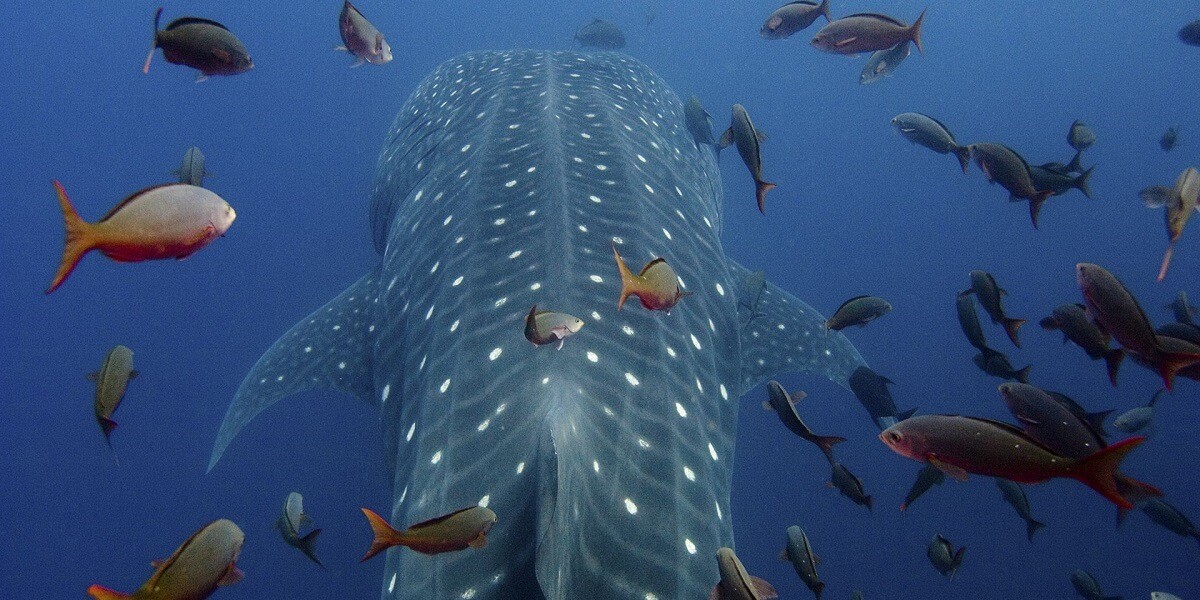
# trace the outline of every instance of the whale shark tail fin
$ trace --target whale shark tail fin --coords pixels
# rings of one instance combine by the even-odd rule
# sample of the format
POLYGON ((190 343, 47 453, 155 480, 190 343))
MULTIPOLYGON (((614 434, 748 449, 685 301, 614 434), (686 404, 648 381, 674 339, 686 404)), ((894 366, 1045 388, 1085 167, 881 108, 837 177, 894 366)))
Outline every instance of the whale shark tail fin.
POLYGON ((373 401, 373 377, 372 352, 375 336, 375 313, 377 293, 377 270, 359 280, 331 301, 303 319, 277 340, 257 362, 240 385, 223 421, 214 445, 208 468, 212 470, 236 435, 258 414, 282 398, 303 391, 316 389, 342 391, 369 402, 373 401))

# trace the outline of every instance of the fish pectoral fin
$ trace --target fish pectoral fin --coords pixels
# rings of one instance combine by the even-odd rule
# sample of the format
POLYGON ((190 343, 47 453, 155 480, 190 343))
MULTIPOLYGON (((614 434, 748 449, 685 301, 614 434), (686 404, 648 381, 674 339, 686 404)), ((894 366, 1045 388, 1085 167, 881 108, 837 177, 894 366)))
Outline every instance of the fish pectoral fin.
POLYGON ((485 533, 481 533, 473 539, 468 542, 468 546, 475 549, 484 548, 487 544, 487 539, 485 533))
POLYGON ((722 134, 718 142, 718 148, 721 149, 727 148, 733 144, 733 135, 732 128, 727 128, 722 134))
POLYGON ((342 51, 349 52, 349 51, 347 47, 343 45, 338 45, 333 48, 334 51, 342 51))
POLYGON ((199 73, 195 79, 195 83, 201 83, 207 80, 209 77, 208 75, 203 73, 199 73))
POLYGON ((243 580, 245 575, 236 565, 236 563, 231 563, 226 573, 218 582, 218 586, 227 586, 235 584, 243 580))
POLYGON ((968 473, 963 469, 940 460, 936 457, 932 455, 928 455, 926 459, 928 463, 936 468, 940 471, 960 482, 964 482, 968 480, 968 473))
POLYGON ((763 131, 756 129, 755 134, 759 142, 762 143, 767 141, 768 137, 763 131))
POLYGON ((355 62, 350 65, 350 68, 356 68, 361 66, 366 63, 365 59, 361 58, 357 58, 355 62))
POLYGON ((232 64, 233 61, 232 56, 229 52, 219 48, 215 48, 211 50, 211 54, 216 58, 222 62, 226 64, 232 64))
POLYGON ((1018 421, 1025 424, 1036 426, 1041 424, 1041 422, 1037 420, 1023 415, 1016 416, 1018 421))
POLYGON ((128 376, 131 380, 137 378, 140 374, 140 372, 136 370, 131 370, 128 376))
POLYGON ((787 549, 785 548, 785 549, 781 550, 779 556, 779 560, 782 562, 789 562, 789 560, 787 554, 787 549))
POLYGON ((153 559, 150 563, 151 568, 158 569, 167 562, 163 559, 153 559))
POLYGON ((92 382, 97 382, 99 379, 100 373, 99 371, 95 371, 90 373, 86 376, 88 380, 92 382))
POLYGON ((857 36, 852 36, 835 42, 834 46, 839 48, 850 44, 857 40, 857 36))

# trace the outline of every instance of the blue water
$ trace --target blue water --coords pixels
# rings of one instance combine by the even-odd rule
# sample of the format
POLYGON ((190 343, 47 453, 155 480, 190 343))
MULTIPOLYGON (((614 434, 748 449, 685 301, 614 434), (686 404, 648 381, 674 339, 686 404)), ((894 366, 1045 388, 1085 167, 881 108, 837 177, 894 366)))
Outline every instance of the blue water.
MULTIPOLYGON (((375 0, 358 5, 387 35, 397 60, 386 66, 349 69, 350 57, 334 51, 338 3, 196 2, 167 5, 165 20, 191 13, 221 20, 247 44, 257 66, 248 74, 193 84, 193 72, 155 57, 149 76, 138 71, 149 43, 152 4, 9 3, 3 10, 0 169, 7 225, 0 239, 0 306, 5 314, 0 429, 0 587, 5 597, 77 598, 94 582, 131 592, 194 529, 218 516, 234 519, 248 535, 240 564, 248 578, 217 598, 376 598, 384 562, 356 563, 371 538, 358 506, 387 507, 391 495, 378 422, 371 407, 333 394, 307 393, 280 404, 244 432, 211 475, 204 472, 216 430, 241 377, 279 334, 377 264, 366 225, 367 196, 383 134, 408 93, 435 65, 463 51, 523 47, 570 49, 575 27, 599 16, 622 25, 630 42, 625 51, 649 64, 684 97, 697 93, 723 129, 729 104, 740 101, 770 138, 764 146, 765 177, 777 183, 764 217, 755 211, 751 180, 732 151, 723 160, 726 253, 827 313, 848 297, 869 292, 889 298, 895 311, 850 337, 874 369, 898 382, 892 391, 901 407, 1008 419, 993 379, 977 371, 954 317, 954 299, 972 269, 988 269, 1007 290, 1010 314, 1030 319, 1017 351, 987 322, 988 339, 1018 366, 1033 363, 1033 384, 1068 393, 1092 410, 1142 405, 1159 384, 1153 373, 1127 363, 1114 390, 1099 364, 1035 324, 1058 303, 1080 301, 1072 266, 1097 261, 1127 282, 1157 324, 1170 320, 1162 306, 1181 288, 1200 296, 1200 246, 1185 232, 1166 283, 1153 282, 1165 240, 1161 212, 1144 209, 1135 193, 1147 184, 1168 184, 1196 159, 1200 121, 1195 109, 1200 50, 1179 44, 1174 31, 1197 16, 1180 3, 1062 3, 928 2, 924 56, 913 54, 893 78, 867 87, 857 84, 863 60, 818 53, 806 44, 814 29, 771 43, 756 36, 772 2, 391 3, 375 0), (236 207, 239 217, 227 236, 189 260, 123 265, 89 255, 58 293, 42 295, 61 254, 62 224, 49 181, 60 179, 88 221, 137 188, 166 181, 188 145, 200 146, 214 175, 206 184, 236 207), (1036 163, 1070 158, 1065 129, 1081 117, 1100 137, 1083 162, 1096 165, 1093 202, 1075 192, 1049 200, 1035 232, 1025 209, 973 171, 964 177, 953 159, 906 143, 889 126, 890 117, 905 110, 929 113, 948 125, 961 142, 1004 141, 1036 163), (133 347, 141 375, 130 387, 113 440, 121 465, 115 466, 91 415, 92 386, 85 377, 117 342, 133 347), (323 572, 281 541, 271 526, 288 491, 300 490, 322 533, 317 550, 331 569, 323 572), (1166 154, 1156 145, 1160 133, 1179 123, 1180 147, 1166 154), (645 27, 647 6, 658 18, 645 27)), ((1112 505, 1075 482, 1056 481, 1028 488, 1035 516, 1049 525, 1028 544, 1022 524, 989 480, 947 481, 902 515, 897 508, 919 466, 888 451, 852 394, 817 376, 781 376, 784 385, 809 392, 800 412, 817 432, 849 437, 836 451, 876 498, 874 514, 824 487, 829 471, 820 455, 760 409, 761 387, 742 399, 733 503, 737 552, 750 571, 774 583, 784 599, 810 596, 787 564, 777 561, 786 525, 801 524, 816 547, 828 599, 862 588, 868 598, 1069 598, 1072 568, 1095 572, 1108 593, 1143 599, 1154 589, 1200 598, 1198 544, 1163 530, 1138 512, 1115 531, 1112 505), (929 566, 924 549, 935 532, 969 548, 957 579, 949 583, 929 566)), ((1163 487, 1170 501, 1200 520, 1197 382, 1185 380, 1159 404, 1156 435, 1127 461, 1125 472, 1163 487)), ((925 3, 833 1, 834 16, 871 9, 912 21, 925 3)))

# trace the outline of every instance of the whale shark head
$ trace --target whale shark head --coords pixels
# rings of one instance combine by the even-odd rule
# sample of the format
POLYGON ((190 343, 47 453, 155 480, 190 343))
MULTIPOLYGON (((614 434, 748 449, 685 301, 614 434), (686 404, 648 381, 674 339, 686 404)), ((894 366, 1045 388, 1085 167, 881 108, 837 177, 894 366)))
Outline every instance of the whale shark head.
POLYGON ((399 547, 387 553, 383 598, 705 598, 719 577, 713 555, 733 543, 729 501, 738 399, 747 390, 780 371, 814 371, 843 384, 863 360, 841 334, 823 332, 824 318, 809 306, 725 257, 720 241, 722 192, 713 154, 693 143, 678 97, 646 66, 621 54, 511 51, 471 53, 446 62, 422 83, 400 111, 382 149, 370 209, 372 237, 381 258, 379 267, 284 334, 250 371, 229 408, 214 449, 210 470, 241 428, 275 401, 302 390, 332 388, 378 405, 395 474, 391 522, 399 528, 471 505, 488 505, 499 517, 484 548, 430 557, 399 547), (676 271, 685 296, 669 315, 630 303, 617 310, 621 284, 612 249, 614 245, 633 269, 661 257, 676 271), (587 324, 562 347, 532 345, 523 336, 523 320, 532 306, 578 316, 587 324))

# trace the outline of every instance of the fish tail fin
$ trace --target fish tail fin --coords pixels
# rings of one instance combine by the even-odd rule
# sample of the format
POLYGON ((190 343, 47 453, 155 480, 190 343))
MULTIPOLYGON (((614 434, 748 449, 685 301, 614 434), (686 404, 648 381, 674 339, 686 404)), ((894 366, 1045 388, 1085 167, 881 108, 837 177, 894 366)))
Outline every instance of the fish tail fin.
MULTIPOLYGON (((812 590, 815 596, 816 600, 821 600, 825 584, 824 582, 816 582, 812 590)), ((826 11, 826 15, 828 15, 828 0, 825 0, 826 11)))
POLYGON ((952 560, 952 567, 950 575, 950 580, 953 581, 958 569, 961 566, 967 547, 962 545, 956 552, 952 560))
POLYGON ((1119 368, 1126 355, 1125 350, 1120 348, 1113 348, 1105 353, 1104 358, 1106 365, 1108 376, 1113 386, 1117 387, 1117 377, 1119 368))
POLYGON ((864 497, 864 501, 870 512, 873 512, 873 495, 867 495, 864 497))
POLYGON ((1045 202, 1053 192, 1050 190, 1036 192, 1033 197, 1029 199, 1029 210, 1032 223, 1036 230, 1038 227, 1038 217, 1045 202))
POLYGON ((762 214, 765 214, 765 199, 768 192, 772 189, 776 187, 775 183, 768 182, 760 180, 756 180, 756 197, 758 208, 762 214))
POLYGON ((1200 353, 1164 353, 1162 357, 1157 364, 1157 369, 1165 384, 1165 388, 1169 391, 1173 390, 1173 383, 1176 373, 1180 370, 1191 366, 1200 362, 1200 353))
POLYGON ((100 417, 99 421, 102 430, 106 438, 110 435, 112 431, 118 427, 118 423, 108 418, 100 417))
POLYGON ((1027 365, 1027 366, 1019 370, 1015 374, 1016 380, 1021 383, 1028 384, 1029 380, 1029 376, 1033 365, 1027 365))
MULTIPOLYGON (((830 0, 822 0, 819 9, 824 16, 827 20, 827 22, 831 22, 832 20, 830 12, 830 0)), ((818 597, 821 594, 817 593, 818 597)), ((823 583, 821 587, 823 588, 823 583)))
POLYGON ((1082 168, 1081 161, 1082 150, 1077 150, 1076 154, 1073 157, 1066 167, 1069 172, 1082 172, 1082 168))
POLYGON ((164 7, 159 7, 156 11, 153 23, 152 38, 152 43, 142 69, 143 74, 148 74, 150 66, 154 53, 157 48, 159 26, 164 7))
POLYGON ((1034 534, 1045 527, 1045 524, 1032 518, 1027 521, 1027 540, 1032 543, 1034 534))
POLYGON ((57 273, 45 293, 49 294, 58 288, 70 274, 81 259, 86 253, 94 248, 95 241, 91 232, 92 226, 83 220, 78 214, 74 208, 62 185, 55 179, 54 184, 62 212, 65 229, 65 239, 62 257, 57 273))
POLYGON ((911 40, 918 49, 919 53, 923 54, 923 47, 921 37, 922 26, 927 10, 925 8, 910 28, 911 36, 911 40))
POLYGON ((367 508, 361 508, 375 535, 372 545, 359 561, 364 562, 387 549, 400 544, 401 533, 395 529, 381 516, 367 508))
POLYGON ((95 600, 117 600, 131 598, 131 595, 112 590, 99 585, 93 585, 88 588, 87 593, 90 596, 95 600))
POLYGON ((1169 266, 1171 260, 1173 256, 1174 246, 1174 242, 1172 239, 1164 253, 1159 272, 1156 279, 1157 282, 1161 282, 1165 279, 1169 266))
POLYGON ((1007 335, 1017 348, 1020 348, 1021 346, 1018 336, 1018 329, 1028 321, 1025 319, 1021 319, 1005 317, 1003 321, 1003 326, 1007 335))
POLYGON ((1089 179, 1096 165, 1094 165, 1083 171, 1073 182, 1073 186, 1078 189, 1089 199, 1093 199, 1089 185, 1089 179))
POLYGON ((316 539, 323 530, 321 529, 315 529, 299 539, 299 547, 304 554, 317 565, 324 569, 326 568, 316 555, 315 548, 315 543, 316 539))
POLYGON ((952 150, 961 166, 963 172, 965 175, 968 171, 971 155, 969 148, 962 146, 955 146, 952 150))
POLYGON ((615 243, 611 243, 617 265, 619 270, 621 282, 621 290, 617 305, 619 310, 621 310, 628 297, 637 293, 637 282, 635 276, 630 270, 617 249, 615 243))
POLYGON ((819 446, 826 455, 830 462, 833 463, 833 458, 832 454, 834 445, 847 441, 846 438, 838 436, 815 436, 812 441, 819 446))
POLYGON ((1132 450, 1145 441, 1146 437, 1132 437, 1107 447, 1079 460, 1069 475, 1088 486, 1121 508, 1131 509, 1133 505, 1122 493, 1122 487, 1131 485, 1140 488, 1142 492, 1154 495, 1162 495, 1157 488, 1120 475, 1116 472, 1121 462, 1132 450), (1119 476, 1122 482, 1117 482, 1119 476))
POLYGON ((1127 517, 1131 509, 1126 509, 1118 507, 1116 511, 1116 519, 1115 524, 1116 528, 1120 528, 1123 523, 1127 517))

